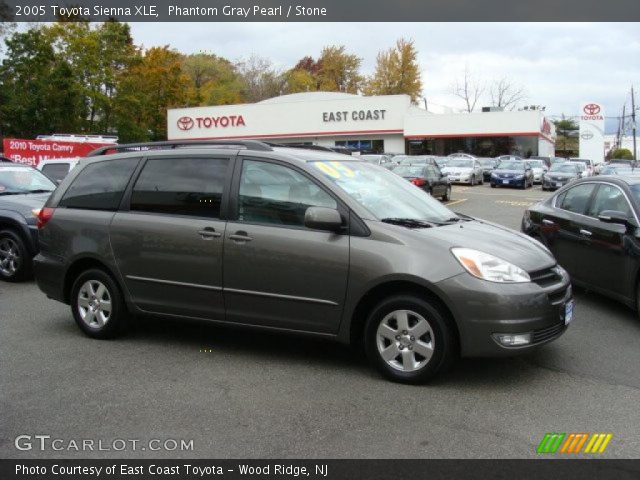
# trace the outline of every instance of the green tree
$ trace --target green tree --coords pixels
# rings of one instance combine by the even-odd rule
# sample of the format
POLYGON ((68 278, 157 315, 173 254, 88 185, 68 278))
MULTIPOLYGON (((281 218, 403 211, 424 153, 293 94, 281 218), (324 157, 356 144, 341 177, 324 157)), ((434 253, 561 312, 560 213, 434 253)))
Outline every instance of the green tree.
POLYGON ((578 146, 576 135, 579 128, 578 124, 571 118, 566 118, 564 114, 562 114, 561 119, 552 121, 556 128, 557 139, 556 140, 556 145, 560 146, 562 151, 564 152, 577 150, 578 146))
POLYGON ((318 90, 323 91, 339 91, 349 93, 357 93, 361 89, 364 78, 359 72, 362 60, 356 55, 346 53, 346 46, 328 46, 323 49, 320 57, 318 61, 319 69, 317 76, 318 80, 318 90))
POLYGON ((614 159, 618 159, 633 160, 633 154, 629 149, 623 148, 619 148, 611 152, 613 153, 611 153, 610 157, 614 159))
POLYGON ((31 137, 45 133, 76 131, 79 125, 82 109, 77 85, 73 78, 73 71, 65 59, 55 53, 46 36, 41 29, 32 29, 22 33, 17 32, 6 40, 7 54, 0 68, 0 128, 3 135, 10 135, 31 137))
POLYGON ((184 58, 180 53, 167 47, 152 47, 144 53, 143 57, 128 69, 120 78, 118 91, 115 101, 118 134, 122 142, 139 141, 152 141, 166 139, 166 121, 167 109, 187 106, 189 104, 190 78, 182 69, 184 58))
POLYGON ((421 75, 417 59, 417 52, 413 41, 400 38, 394 47, 378 53, 375 73, 367 81, 364 87, 364 94, 370 95, 406 94, 410 96, 413 103, 417 103, 422 95, 422 86, 421 75))
POLYGON ((233 63, 226 59, 210 53, 202 52, 185 56, 183 62, 183 70, 190 80, 189 95, 189 104, 194 106, 205 105, 218 105, 239 103, 243 102, 243 82, 233 63))

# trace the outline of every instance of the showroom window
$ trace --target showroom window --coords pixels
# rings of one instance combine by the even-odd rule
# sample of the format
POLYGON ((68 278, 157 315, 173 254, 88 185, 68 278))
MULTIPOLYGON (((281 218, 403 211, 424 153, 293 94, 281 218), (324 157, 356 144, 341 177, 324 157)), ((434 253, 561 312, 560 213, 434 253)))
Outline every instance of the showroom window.
POLYGON ((357 150, 363 153, 384 153, 384 140, 346 140, 344 141, 336 141, 334 146, 347 147, 352 148, 357 150))

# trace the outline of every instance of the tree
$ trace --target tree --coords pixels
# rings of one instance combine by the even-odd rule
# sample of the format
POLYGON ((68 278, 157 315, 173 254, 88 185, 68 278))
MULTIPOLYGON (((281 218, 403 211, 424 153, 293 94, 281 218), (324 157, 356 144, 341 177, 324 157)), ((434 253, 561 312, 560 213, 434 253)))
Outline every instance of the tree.
POLYGON ((2 40, 11 33, 12 33, 16 26, 15 22, 9 21, 11 17, 10 12, 10 7, 2 0, 0 0, 0 53, 3 51, 2 40))
POLYGON ((629 149, 623 148, 619 148, 617 149, 612 151, 609 158, 618 159, 633 160, 633 154, 629 149))
POLYGON ((152 48, 146 51, 141 59, 124 73, 119 83, 119 89, 116 98, 116 113, 118 132, 121 141, 125 142, 132 141, 162 140, 166 138, 166 117, 168 108, 185 107, 188 103, 189 97, 190 79, 182 70, 184 58, 179 52, 172 50, 167 46, 152 48))
POLYGON ((65 131, 77 131, 81 117, 82 108, 77 84, 74 80, 73 71, 65 59, 55 53, 42 29, 31 29, 23 33, 17 32, 6 40, 7 56, 0 67, 0 129, 4 135, 9 135, 33 137, 39 134, 65 131))
POLYGON ((564 114, 562 114, 561 119, 552 121, 556 128, 557 137, 556 144, 562 144, 562 151, 573 150, 577 150, 577 141, 573 133, 578 131, 579 127, 575 121, 570 118, 566 118, 564 114))
POLYGON ((394 48, 378 53, 375 73, 366 83, 364 89, 365 95, 377 95, 406 94, 410 96, 413 103, 417 103, 422 94, 422 84, 420 70, 417 61, 417 52, 412 40, 399 39, 394 48))
POLYGON ((284 82, 285 80, 284 91, 287 93, 296 93, 312 91, 317 91, 317 78, 307 70, 294 68, 284 74, 284 82))
POLYGON ((492 106, 501 108, 505 110, 514 110, 518 103, 526 99, 527 97, 524 87, 514 84, 508 78, 504 77, 499 79, 494 80, 489 90, 492 106))
POLYGON ((452 88, 452 93, 456 96, 462 99, 465 103, 465 110, 470 113, 473 112, 478 101, 484 92, 485 87, 482 83, 478 82, 472 74, 467 66, 465 66, 464 76, 462 80, 456 80, 456 82, 452 88))
POLYGON ((253 103, 280 95, 283 91, 286 83, 286 76, 276 71, 273 66, 270 60, 253 55, 248 60, 237 63, 237 69, 243 85, 242 89, 243 93, 244 101, 253 103))
POLYGON ((328 46, 323 49, 320 57, 318 61, 319 67, 319 71, 317 75, 318 81, 318 90, 323 91, 338 91, 355 94, 359 91, 362 85, 363 79, 359 72, 362 59, 355 55, 346 53, 346 46, 328 46))
POLYGON ((243 86, 242 79, 234 65, 229 60, 209 53, 202 52, 184 57, 183 66, 183 71, 190 78, 189 105, 219 105, 240 103, 244 101, 242 90, 243 86))

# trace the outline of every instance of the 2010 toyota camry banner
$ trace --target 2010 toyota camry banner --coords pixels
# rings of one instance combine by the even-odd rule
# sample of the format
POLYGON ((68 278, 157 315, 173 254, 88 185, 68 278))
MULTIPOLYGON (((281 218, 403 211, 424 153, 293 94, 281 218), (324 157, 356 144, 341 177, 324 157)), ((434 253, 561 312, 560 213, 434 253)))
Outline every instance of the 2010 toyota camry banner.
POLYGON ((62 158, 66 158, 83 157, 93 150, 109 144, 102 143, 86 142, 77 142, 35 139, 36 140, 24 139, 17 139, 9 138, 3 140, 3 155, 16 163, 21 163, 36 166, 43 160, 62 158))

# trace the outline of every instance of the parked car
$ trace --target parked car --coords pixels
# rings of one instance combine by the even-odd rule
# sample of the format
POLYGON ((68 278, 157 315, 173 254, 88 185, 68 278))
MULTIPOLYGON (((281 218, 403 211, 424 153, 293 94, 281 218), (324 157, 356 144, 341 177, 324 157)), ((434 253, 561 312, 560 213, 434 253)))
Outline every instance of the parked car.
POLYGON ((38 165, 37 168, 56 184, 59 184, 66 176, 79 162, 79 157, 72 157, 74 158, 42 160, 38 165))
POLYGON ((399 165, 424 165, 426 164, 437 165, 436 160, 437 157, 429 155, 398 155, 392 158, 399 165))
POLYGON ((551 157, 550 160, 551 165, 550 166, 556 163, 564 163, 568 161, 567 158, 561 157, 551 157))
POLYGON ((395 164, 392 161, 390 156, 378 154, 367 154, 365 155, 360 155, 359 158, 369 163, 382 166, 386 168, 389 168, 395 164))
POLYGON ((498 160, 501 161, 522 161, 523 159, 522 157, 514 155, 501 155, 495 158, 498 160))
POLYGON ((32 276, 32 259, 38 250, 36 219, 32 213, 33 209, 41 208, 50 194, 56 187, 54 183, 34 168, 26 165, 9 162, 0 162, 0 279, 13 282, 27 279, 32 276))
POLYGON ((461 158, 472 159, 476 159, 477 157, 471 154, 460 152, 456 152, 458 153, 453 153, 448 155, 449 158, 461 158))
POLYGON ((555 190, 582 177, 581 176, 579 167, 576 163, 568 162, 562 163, 553 163, 548 172, 543 175, 542 184, 542 190, 555 190))
POLYGON ((491 175, 490 182, 491 187, 495 188, 499 186, 512 186, 524 189, 533 186, 534 180, 533 172, 528 162, 524 161, 510 160, 502 160, 493 171, 491 175))
POLYGON ((553 157, 545 156, 531 156, 530 155, 529 160, 533 161, 534 160, 541 160, 547 168, 549 168, 552 162, 551 163, 551 158, 553 157))
POLYGON ((543 176, 548 170, 547 166, 543 160, 532 159, 528 159, 527 161, 531 167, 533 174, 533 184, 541 184, 543 176))
POLYGON ((638 219, 640 212, 640 177, 609 176, 583 179, 564 187, 547 200, 526 210, 522 222, 522 231, 544 243, 552 252, 562 266, 570 273, 572 281, 576 284, 611 297, 637 310, 640 297, 639 275, 640 271, 640 240, 637 235, 637 230, 640 226, 638 219))
POLYGON ((473 186, 477 184, 483 184, 483 171, 481 166, 477 159, 473 158, 459 157, 453 157, 448 161, 446 166, 442 170, 443 173, 447 175, 452 183, 467 183, 473 186))
POLYGON ((591 176, 595 175, 594 164, 595 163, 591 160, 587 159, 573 158, 568 159, 570 162, 574 162, 585 165, 585 169, 583 171, 583 176, 591 176))
POLYGON ((438 156, 435 160, 436 163, 439 168, 442 169, 446 166, 448 162, 451 158, 450 157, 446 157, 438 156))
POLYGON ((477 159, 482 169, 483 177, 483 181, 490 181, 492 172, 499 162, 499 161, 493 158, 481 157, 477 159))
POLYGON ((10 159, 0 155, 0 162, 11 162, 11 160, 10 159))
POLYGON ((636 170, 629 164, 610 164, 602 167, 600 171, 600 175, 627 175, 640 174, 640 170, 636 170))
POLYGON ((387 377, 404 383, 421 383, 449 366, 457 356, 511 355, 530 350, 561 336, 572 317, 573 302, 568 276, 542 244, 524 235, 452 211, 390 171, 349 156, 318 151, 273 147, 254 141, 238 141, 234 150, 228 141, 186 141, 117 146, 115 154, 103 155, 106 149, 97 150, 66 177, 38 214, 41 251, 34 260, 38 286, 48 297, 69 304, 74 320, 83 332, 93 338, 111 338, 123 330, 129 314, 151 314, 173 318, 184 317, 291 332, 304 332, 348 343, 363 343, 370 361, 387 377))
POLYGON ((399 165, 392 171, 396 174, 411 182, 414 185, 429 193, 431 196, 440 198, 444 201, 449 201, 451 197, 451 185, 447 176, 441 172, 437 165, 399 165))

